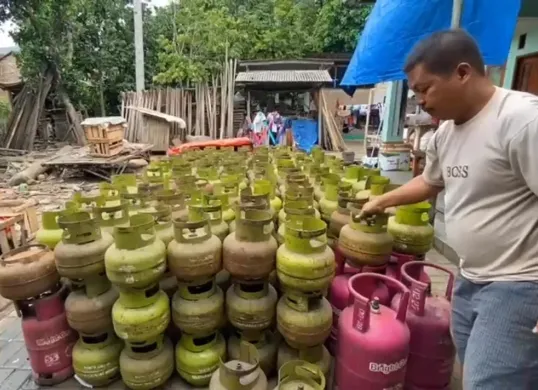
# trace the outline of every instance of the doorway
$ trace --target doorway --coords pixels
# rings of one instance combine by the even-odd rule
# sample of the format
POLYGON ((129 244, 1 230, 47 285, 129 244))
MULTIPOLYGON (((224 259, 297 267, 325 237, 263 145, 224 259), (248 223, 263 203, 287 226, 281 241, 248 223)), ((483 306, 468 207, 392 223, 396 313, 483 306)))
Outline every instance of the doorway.
POLYGON ((513 85, 513 89, 538 95, 538 52, 529 56, 526 56, 518 59, 516 69, 516 76, 513 85))

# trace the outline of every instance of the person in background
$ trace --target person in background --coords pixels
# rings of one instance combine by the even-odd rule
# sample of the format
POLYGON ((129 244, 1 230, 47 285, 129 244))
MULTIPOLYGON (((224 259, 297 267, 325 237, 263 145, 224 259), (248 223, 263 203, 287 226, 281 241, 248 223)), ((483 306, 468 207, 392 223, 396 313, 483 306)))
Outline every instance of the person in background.
POLYGON ((460 274, 456 281, 452 304, 452 331, 458 356, 463 366, 464 390, 538 389, 538 337, 532 330, 538 318, 538 96, 495 87, 485 74, 484 62, 476 42, 464 30, 450 30, 435 33, 417 44, 407 59, 405 67, 410 87, 416 94, 418 103, 432 116, 444 121, 432 137, 427 147, 425 172, 399 188, 367 203, 363 208, 363 215, 379 214, 387 208, 432 199, 444 189, 446 233, 449 243, 460 256, 460 274))

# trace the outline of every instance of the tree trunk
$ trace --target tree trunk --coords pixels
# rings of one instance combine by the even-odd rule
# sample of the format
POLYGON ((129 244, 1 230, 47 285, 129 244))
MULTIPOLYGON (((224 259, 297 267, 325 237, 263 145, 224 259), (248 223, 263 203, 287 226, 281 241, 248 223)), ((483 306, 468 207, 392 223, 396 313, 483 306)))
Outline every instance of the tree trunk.
POLYGON ((100 81, 99 85, 100 101, 101 116, 104 117, 106 117, 106 112, 105 103, 103 81, 103 74, 101 73, 100 81))
POLYGON ((22 183, 27 183, 31 180, 35 180, 39 175, 46 172, 50 167, 41 165, 43 161, 37 161, 28 166, 27 168, 11 177, 11 178, 8 182, 8 186, 16 186, 22 183))
POLYGON ((58 93, 61 100, 64 105, 65 109, 73 127, 73 131, 76 141, 78 145, 85 145, 86 141, 85 140, 84 132, 81 126, 78 114, 66 92, 62 89, 58 87, 58 93))

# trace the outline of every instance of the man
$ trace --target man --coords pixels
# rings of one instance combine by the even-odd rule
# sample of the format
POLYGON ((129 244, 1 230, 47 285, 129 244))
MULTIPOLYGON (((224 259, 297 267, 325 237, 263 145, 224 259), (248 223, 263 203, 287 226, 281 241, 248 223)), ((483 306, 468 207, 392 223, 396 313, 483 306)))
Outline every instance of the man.
POLYGON ((460 257, 460 273, 456 282, 453 299, 452 330, 459 358, 463 366, 464 390, 538 389, 538 336, 531 332, 538 319, 538 153, 538 96, 494 87, 485 74, 484 63, 475 40, 462 30, 437 32, 416 45, 407 60, 405 67, 410 87, 416 94, 418 103, 431 115, 445 121, 428 143, 425 172, 401 187, 366 204, 362 211, 367 215, 378 213, 389 207, 414 203, 435 197, 440 191, 445 190, 445 220, 448 240, 460 257))

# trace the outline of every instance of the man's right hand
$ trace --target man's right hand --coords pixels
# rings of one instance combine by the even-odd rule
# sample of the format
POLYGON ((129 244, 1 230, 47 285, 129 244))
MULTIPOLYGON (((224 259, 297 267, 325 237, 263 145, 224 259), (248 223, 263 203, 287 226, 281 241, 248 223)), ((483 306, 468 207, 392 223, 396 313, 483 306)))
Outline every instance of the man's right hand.
POLYGON ((384 207, 382 207, 381 203, 378 198, 373 198, 375 199, 371 200, 363 205, 361 211, 361 216, 364 217, 368 217, 377 214, 381 214, 385 211, 384 207))

